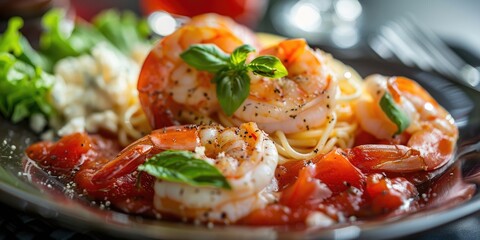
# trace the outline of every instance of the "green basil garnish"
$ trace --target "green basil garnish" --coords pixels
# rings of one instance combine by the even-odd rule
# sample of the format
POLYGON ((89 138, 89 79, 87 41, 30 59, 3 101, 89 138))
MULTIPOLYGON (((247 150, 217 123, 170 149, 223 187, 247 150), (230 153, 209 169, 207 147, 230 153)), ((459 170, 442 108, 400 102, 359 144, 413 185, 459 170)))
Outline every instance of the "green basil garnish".
POLYGON ((245 64, 248 54, 256 50, 250 45, 243 45, 235 49, 230 56, 213 44, 194 44, 179 56, 189 65, 199 70, 206 71, 215 74, 211 81, 216 84, 216 92, 220 105, 225 113, 230 116, 237 110, 249 95, 250 87, 250 79, 247 71, 251 71, 255 74, 271 78, 280 78, 286 76, 288 72, 279 59, 273 56, 260 56, 254 59, 249 64, 245 64))
POLYGON ((396 135, 402 133, 410 124, 410 120, 409 118, 404 112, 395 102, 392 97, 390 93, 386 92, 385 93, 380 100, 380 104, 381 108, 385 113, 390 120, 397 126, 397 131, 393 134, 396 135))
POLYGON ((210 186, 227 189, 231 189, 231 187, 226 179, 219 170, 205 161, 196 157, 192 152, 179 150, 167 150, 150 158, 143 164, 138 167, 138 170, 144 171, 158 179, 160 179, 172 182, 185 183, 194 186, 210 186))

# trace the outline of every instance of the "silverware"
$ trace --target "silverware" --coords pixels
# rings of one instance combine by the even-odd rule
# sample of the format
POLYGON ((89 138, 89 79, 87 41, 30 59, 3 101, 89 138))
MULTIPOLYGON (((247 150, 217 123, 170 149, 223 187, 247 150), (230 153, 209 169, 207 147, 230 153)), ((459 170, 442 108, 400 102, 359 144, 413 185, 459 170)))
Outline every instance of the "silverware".
POLYGON ((387 59, 391 59, 395 57, 408 66, 416 66, 425 71, 435 71, 468 87, 480 91, 480 67, 473 67, 467 63, 454 52, 431 30, 425 26, 411 15, 406 16, 390 22, 381 27, 377 35, 368 41, 370 46, 380 57, 387 59))

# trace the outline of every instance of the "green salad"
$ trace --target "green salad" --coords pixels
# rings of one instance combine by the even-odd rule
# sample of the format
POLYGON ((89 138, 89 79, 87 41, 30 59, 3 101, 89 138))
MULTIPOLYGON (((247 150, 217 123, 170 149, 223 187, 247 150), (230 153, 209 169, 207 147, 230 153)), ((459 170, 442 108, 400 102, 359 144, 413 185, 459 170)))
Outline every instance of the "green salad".
POLYGON ((91 49, 99 42, 106 42, 121 53, 127 54, 136 43, 149 43, 150 32, 144 20, 138 18, 131 12, 120 12, 113 10, 104 11, 94 18, 91 23, 78 19, 74 21, 69 18, 63 9, 52 9, 45 14, 42 19, 43 30, 39 40, 39 49, 33 49, 27 39, 21 34, 20 30, 23 26, 23 20, 19 17, 14 17, 9 20, 7 29, 0 36, 0 113, 5 117, 15 123, 31 118, 34 114, 40 114, 47 118, 55 114, 49 94, 55 82, 56 78, 52 75, 55 64, 62 59, 90 53, 91 49))

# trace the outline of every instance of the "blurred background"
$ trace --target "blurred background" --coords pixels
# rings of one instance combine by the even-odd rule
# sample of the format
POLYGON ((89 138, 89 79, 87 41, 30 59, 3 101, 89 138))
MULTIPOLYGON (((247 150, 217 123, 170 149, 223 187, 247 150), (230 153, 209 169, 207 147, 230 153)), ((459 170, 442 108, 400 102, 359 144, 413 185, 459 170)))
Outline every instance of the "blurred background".
POLYGON ((419 22, 431 29, 451 46, 464 49, 480 58, 480 29, 477 25, 480 21, 480 15, 477 11, 480 7, 480 1, 474 0, 461 0, 453 2, 448 0, 405 0, 401 1, 389 0, 203 0, 142 0, 138 1, 126 0, 26 0, 0 0, 0 19, 4 25, 5 20, 12 16, 21 15, 32 20, 26 24, 35 25, 27 29, 31 35, 35 33, 36 20, 51 6, 59 6, 68 8, 75 11, 76 15, 88 20, 103 9, 107 8, 128 9, 145 16, 156 10, 165 10, 175 14, 191 16, 205 12, 215 12, 233 17, 236 20, 258 31, 278 34, 289 37, 301 37, 305 38, 315 45, 346 49, 357 49, 363 47, 380 26, 391 20, 408 15, 413 17, 419 22))

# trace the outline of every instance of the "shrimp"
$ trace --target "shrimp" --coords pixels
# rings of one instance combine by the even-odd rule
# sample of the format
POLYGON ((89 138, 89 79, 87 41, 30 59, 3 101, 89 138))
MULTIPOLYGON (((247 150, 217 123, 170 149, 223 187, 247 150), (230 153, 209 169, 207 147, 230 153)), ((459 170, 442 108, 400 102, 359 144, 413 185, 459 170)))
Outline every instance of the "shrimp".
POLYGON ((272 55, 278 57, 288 70, 288 76, 280 79, 271 79, 251 74, 250 95, 233 115, 233 121, 240 122, 256 122, 260 128, 268 133, 280 130, 287 134, 307 130, 323 125, 335 107, 335 97, 337 90, 337 83, 322 55, 309 47, 304 39, 284 40, 277 45, 260 51, 260 55, 272 55))
POLYGON ((253 33, 245 27, 237 24, 228 18, 212 14, 198 16, 172 34, 162 39, 151 51, 144 62, 139 76, 137 88, 139 92, 140 102, 152 127, 155 129, 182 123, 210 123, 209 116, 220 108, 216 95, 215 88, 211 82, 212 74, 197 70, 187 65, 179 56, 184 51, 192 44, 214 44, 224 51, 230 53, 240 45, 249 44, 258 47, 257 41, 253 33))
POLYGON ((224 128, 220 126, 181 126, 155 130, 150 134, 134 143, 121 152, 118 157, 107 164, 93 175, 92 182, 101 182, 107 179, 116 178, 134 171, 148 158, 167 149, 179 149, 193 151, 200 157, 218 169, 226 178, 232 189, 228 190, 209 187, 195 187, 187 184, 157 180, 154 185, 153 207, 159 212, 176 216, 183 219, 228 223, 232 223, 245 216, 254 210, 262 208, 274 197, 265 189, 276 184, 274 174, 278 161, 278 154, 272 141, 268 139, 265 133, 258 129, 255 123, 246 123, 237 128, 224 128))
POLYGON ((365 169, 395 172, 429 171, 439 168, 447 163, 452 158, 458 134, 458 130, 451 115, 434 100, 425 89, 412 80, 404 77, 387 77, 379 75, 372 75, 366 79, 364 92, 356 105, 357 118, 360 125, 363 130, 384 142, 401 144, 370 144, 354 147, 350 152, 354 161, 360 169, 365 169), (410 120, 409 126, 398 136, 394 136, 398 128, 383 111, 379 102, 386 92, 390 93, 395 102, 403 111, 410 120))

